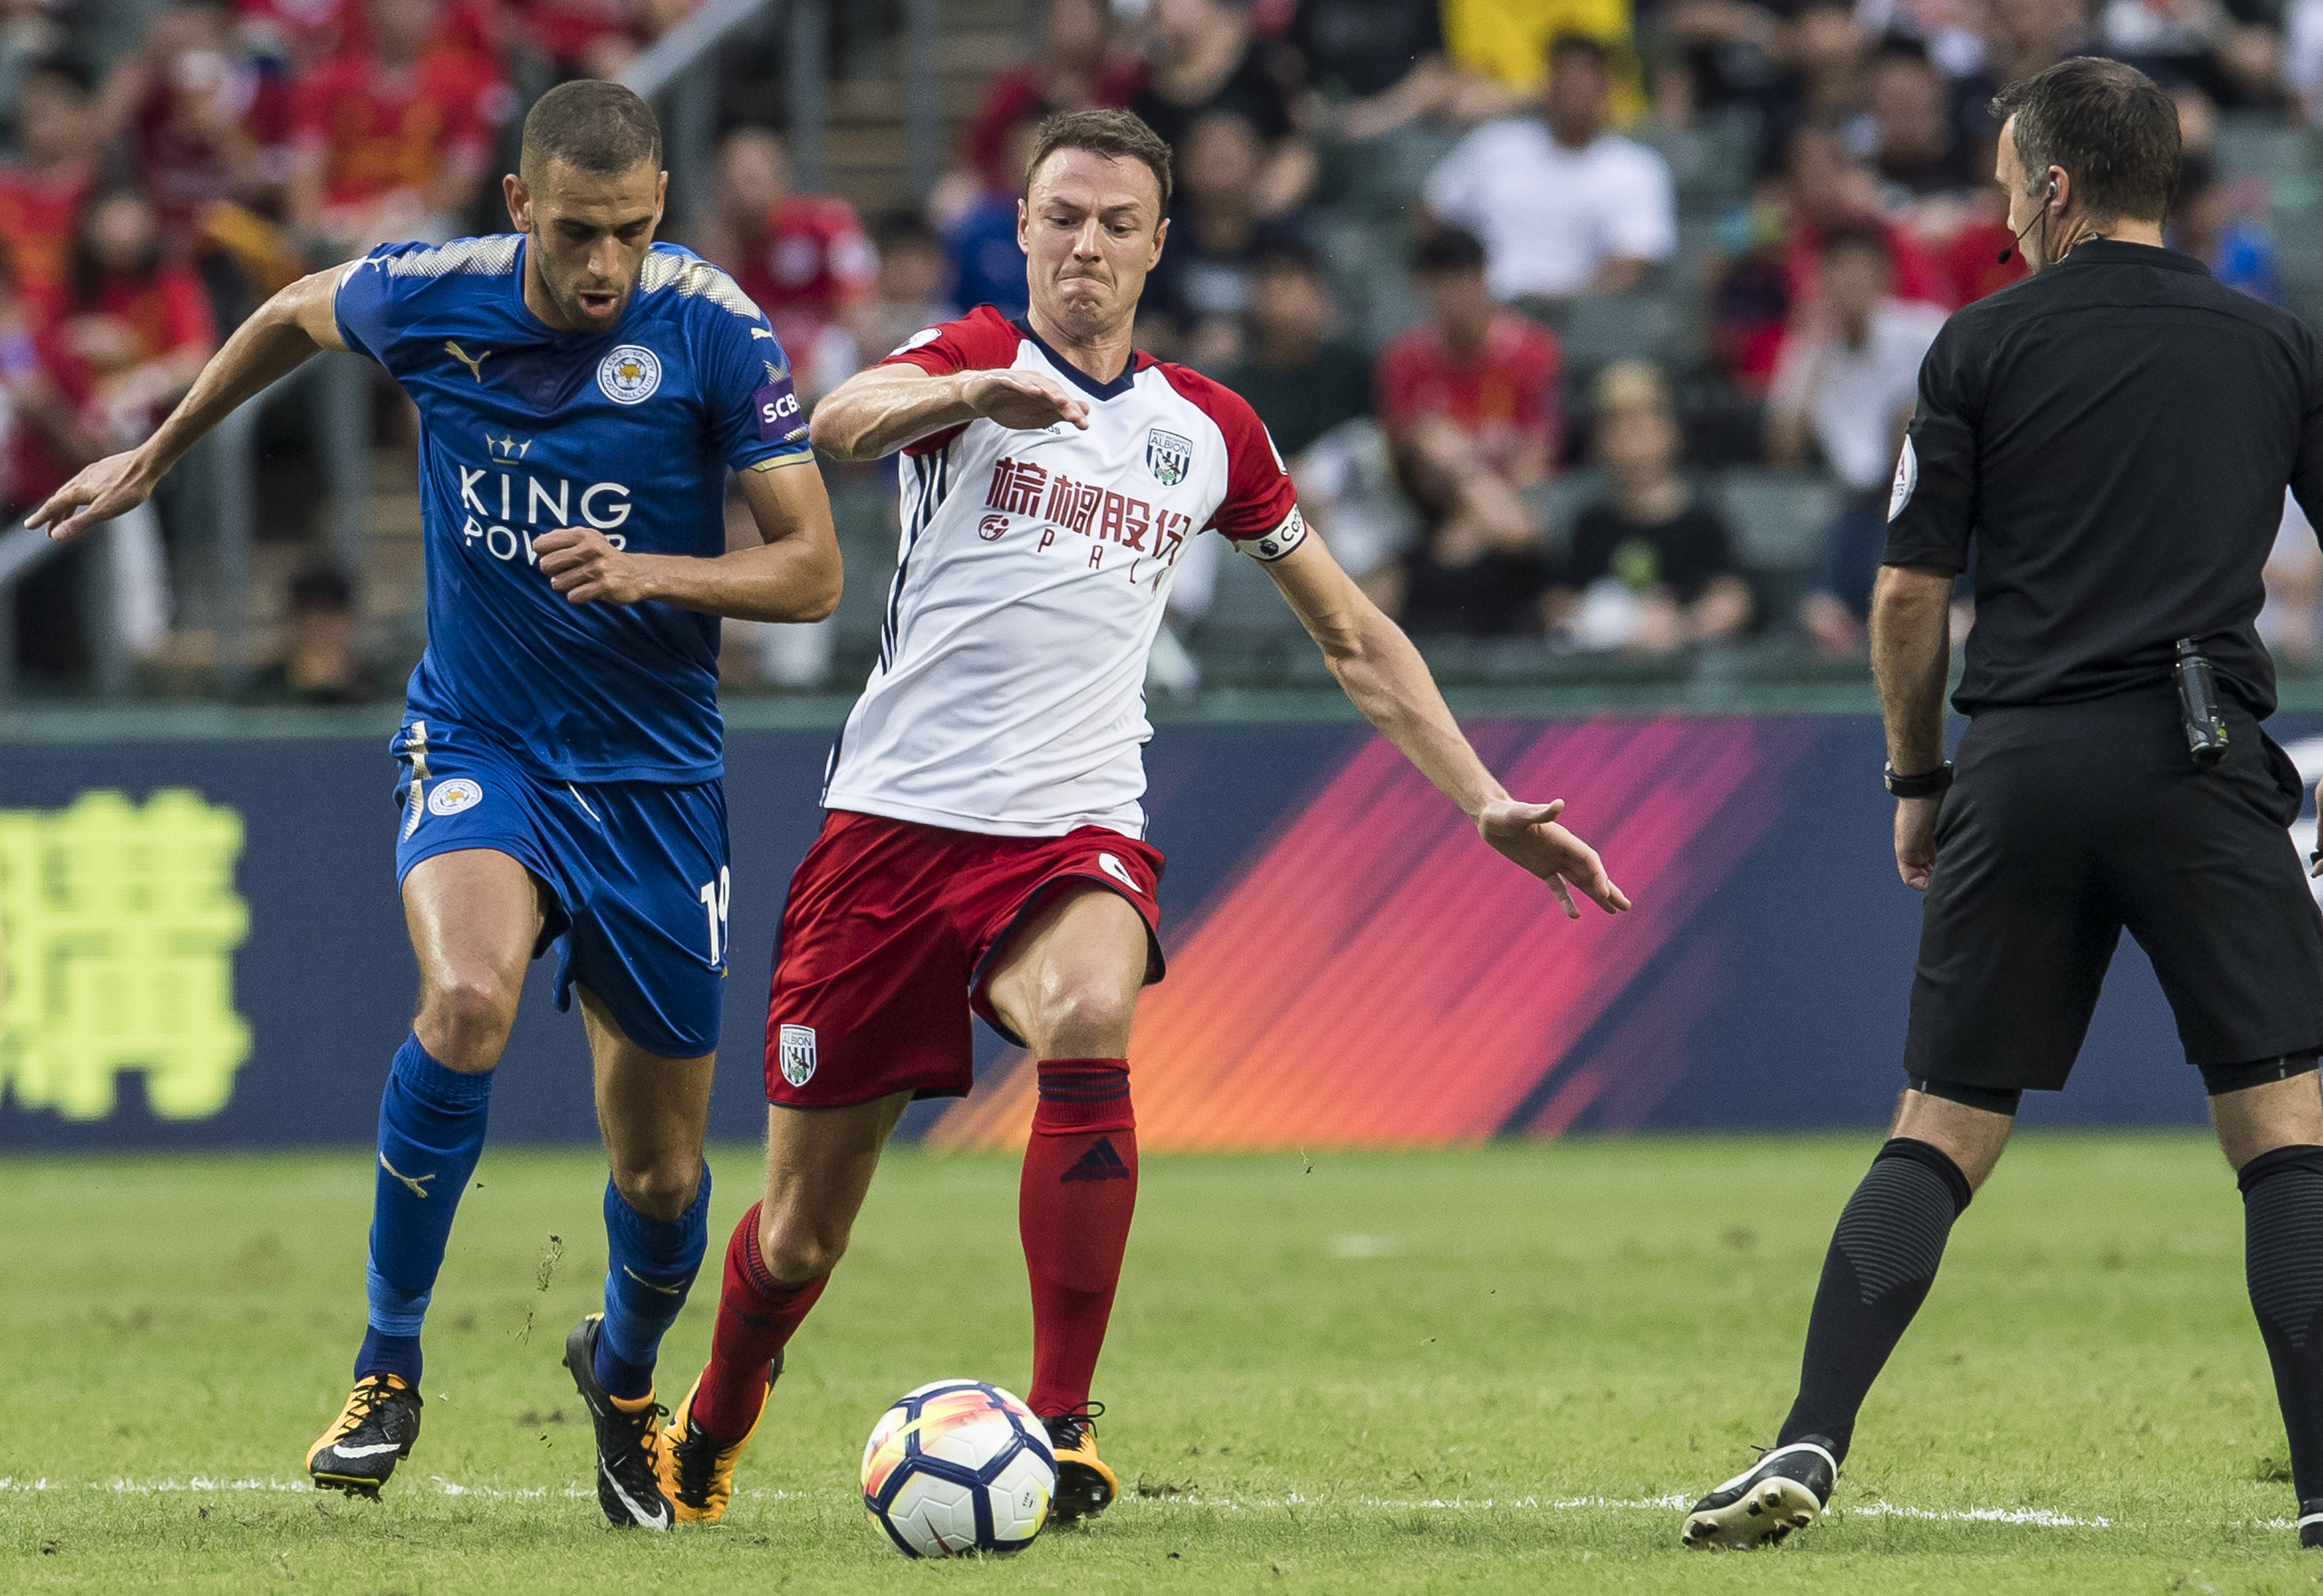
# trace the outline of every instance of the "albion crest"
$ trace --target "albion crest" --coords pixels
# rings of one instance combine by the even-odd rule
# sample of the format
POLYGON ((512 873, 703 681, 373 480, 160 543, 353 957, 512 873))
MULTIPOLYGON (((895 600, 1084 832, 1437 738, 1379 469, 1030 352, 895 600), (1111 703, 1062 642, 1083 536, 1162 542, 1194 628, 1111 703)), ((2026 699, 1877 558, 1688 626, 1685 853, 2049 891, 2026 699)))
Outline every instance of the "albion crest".
POLYGON ((640 345, 624 344, 610 352, 599 364, 597 378, 599 387, 608 399, 623 405, 634 405, 641 402, 656 391, 662 374, 659 360, 651 351, 640 345))
POLYGON ((779 1030, 779 1053, 780 1068, 785 1080, 794 1087, 803 1087, 813 1076, 817 1062, 816 1031, 811 1026, 785 1023, 779 1030))
POLYGON ((1165 487, 1177 485, 1184 481, 1190 467, 1193 445, 1189 438, 1157 427, 1149 430, 1146 450, 1146 462, 1153 476, 1165 487))

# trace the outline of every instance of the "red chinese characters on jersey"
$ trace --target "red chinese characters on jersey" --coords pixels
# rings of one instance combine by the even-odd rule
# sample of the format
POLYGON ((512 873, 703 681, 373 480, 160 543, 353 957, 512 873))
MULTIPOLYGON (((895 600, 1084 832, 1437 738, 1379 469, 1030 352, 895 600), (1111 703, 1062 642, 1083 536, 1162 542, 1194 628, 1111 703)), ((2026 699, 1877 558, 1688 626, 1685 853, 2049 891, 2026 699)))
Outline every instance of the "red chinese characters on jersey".
POLYGON ((1104 491, 1094 484, 1079 484, 1060 475, 1052 484, 1049 497, 1046 517, 1051 522, 1084 535, 1089 534, 1091 522, 1104 491))
POLYGON ((1005 457, 996 462, 986 507, 1012 514, 1038 515, 1047 480, 1046 469, 1032 462, 1017 462, 1005 457))
POLYGON ((1190 517, 1120 492, 1060 475, 1053 478, 1038 463, 1003 457, 995 463, 985 506, 1011 514, 1039 517, 1056 527, 1172 564, 1192 523, 1190 517))

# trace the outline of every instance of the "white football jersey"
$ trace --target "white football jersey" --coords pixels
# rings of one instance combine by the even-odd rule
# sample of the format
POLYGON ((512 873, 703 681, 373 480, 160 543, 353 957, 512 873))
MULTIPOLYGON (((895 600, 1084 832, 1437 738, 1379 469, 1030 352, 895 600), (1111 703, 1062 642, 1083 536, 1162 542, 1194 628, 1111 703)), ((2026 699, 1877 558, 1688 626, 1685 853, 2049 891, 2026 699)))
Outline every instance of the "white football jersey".
POLYGON ((899 563, 888 596, 879 660, 830 756, 824 806, 978 833, 1053 837, 1092 824, 1139 838, 1143 832, 1144 671, 1176 565, 1189 540, 1213 527, 1262 561, 1281 558, 1306 537, 1289 475, 1259 419, 1240 397, 1196 372, 1137 353, 1120 378, 1100 385, 1049 349, 1031 329, 988 307, 921 334, 889 358, 941 374, 1000 367, 1039 372, 1089 402, 1088 426, 1020 432, 981 418, 909 445, 903 461, 899 563))

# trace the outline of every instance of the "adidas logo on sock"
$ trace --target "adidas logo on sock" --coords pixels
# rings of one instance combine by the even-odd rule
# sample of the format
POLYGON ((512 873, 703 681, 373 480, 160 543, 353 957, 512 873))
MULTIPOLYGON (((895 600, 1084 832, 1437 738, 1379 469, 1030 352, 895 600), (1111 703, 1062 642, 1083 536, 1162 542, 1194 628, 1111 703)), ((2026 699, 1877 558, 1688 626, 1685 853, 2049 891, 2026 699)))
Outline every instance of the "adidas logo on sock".
POLYGON ((1131 1171, 1107 1137, 1095 1144, 1071 1167, 1060 1177, 1060 1182, 1094 1181, 1131 1179, 1131 1171))

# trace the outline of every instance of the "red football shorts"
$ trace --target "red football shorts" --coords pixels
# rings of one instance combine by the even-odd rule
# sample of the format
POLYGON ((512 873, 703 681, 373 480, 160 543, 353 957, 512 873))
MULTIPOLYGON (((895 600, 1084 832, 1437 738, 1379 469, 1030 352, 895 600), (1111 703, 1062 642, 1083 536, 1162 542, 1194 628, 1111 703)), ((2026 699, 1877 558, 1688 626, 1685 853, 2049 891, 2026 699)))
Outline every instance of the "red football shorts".
POLYGON ((1059 838, 1018 838, 971 833, 834 810, 792 878, 778 936, 767 1031, 766 1080, 769 1103, 794 1107, 837 1107, 909 1091, 920 1097, 967 1095, 972 1080, 971 1010, 1010 1041, 1024 1045, 989 1005, 983 984, 996 954, 1056 890, 1082 882, 1116 892, 1143 916, 1150 938, 1146 982, 1162 978, 1155 893, 1165 862, 1159 849, 1109 830, 1088 826, 1059 838))

